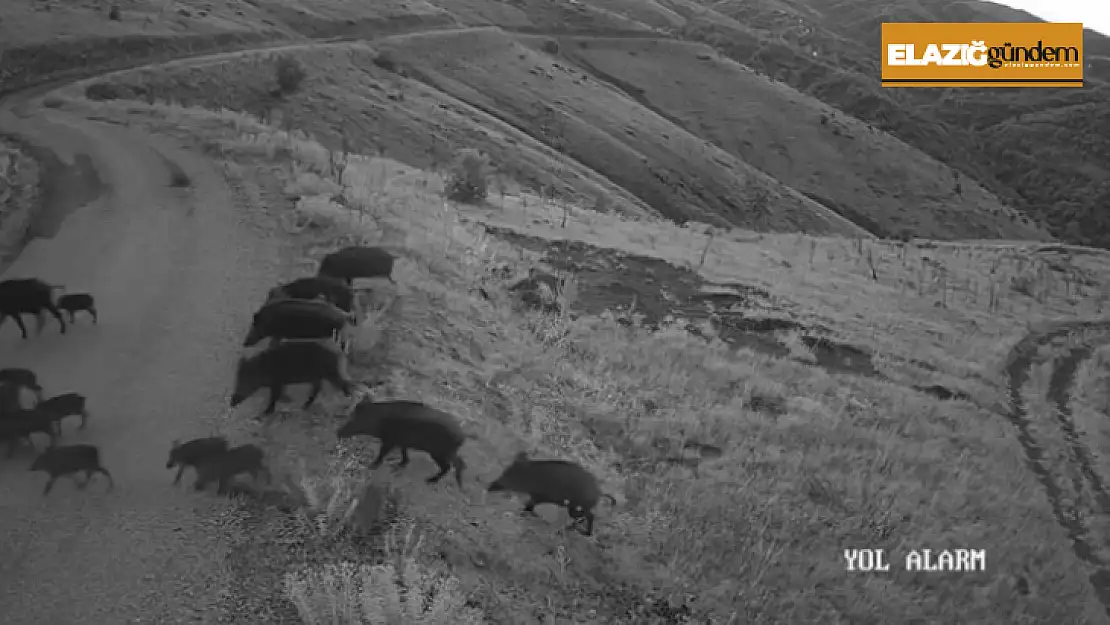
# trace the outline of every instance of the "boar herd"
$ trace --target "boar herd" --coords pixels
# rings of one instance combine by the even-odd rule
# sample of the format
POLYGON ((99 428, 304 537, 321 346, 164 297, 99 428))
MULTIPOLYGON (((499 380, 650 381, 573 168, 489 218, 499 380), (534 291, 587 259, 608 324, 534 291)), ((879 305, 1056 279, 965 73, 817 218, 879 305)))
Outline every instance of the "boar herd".
MULTIPOLYGON (((233 409, 262 389, 269 393, 264 415, 274 414, 278 401, 288 399, 285 387, 302 383, 312 387, 303 408, 313 405, 326 382, 349 398, 356 387, 348 372, 348 355, 352 346, 352 332, 363 319, 353 283, 354 279, 385 278, 393 284, 394 255, 379 247, 349 246, 324 256, 315 276, 299 278, 271 289, 261 307, 254 314, 243 347, 251 347, 268 338, 268 344, 256 355, 239 358, 228 409, 233 409)), ((43 400, 36 374, 26 369, 0 369, 0 440, 8 441, 10 458, 19 442, 38 432, 49 437, 51 443, 34 461, 30 470, 50 474, 43 495, 48 494, 59 476, 86 476, 77 486, 83 489, 96 474, 103 474, 113 488, 112 476, 102 465, 98 447, 88 444, 56 445, 62 418, 79 415, 83 429, 88 418, 84 397, 74 392, 43 400), (36 400, 30 408, 24 408, 20 399, 23 388, 35 394, 36 400)), ((455 416, 415 400, 376 401, 364 395, 335 433, 340 440, 362 435, 376 438, 381 444, 371 468, 377 469, 395 448, 401 453, 397 469, 409 464, 409 450, 425 451, 439 469, 425 481, 432 485, 452 471, 460 489, 467 466, 459 452, 465 441, 476 437, 466 432, 455 416)), ((572 526, 587 535, 593 534, 595 506, 604 498, 615 505, 615 498, 602 492, 595 477, 583 467, 566 460, 532 460, 522 451, 488 488, 488 492, 513 492, 527 496, 522 514, 534 514, 535 505, 550 504, 567 508, 572 526)), ((196 471, 195 490, 216 481, 218 494, 227 493, 233 479, 241 475, 270 478, 262 449, 250 443, 233 447, 223 435, 172 442, 166 469, 178 468, 173 484, 178 485, 187 467, 196 471)), ((25 339, 28 335, 20 315, 37 314, 41 333, 44 311, 54 315, 65 333, 64 310, 73 322, 75 312, 86 311, 95 323, 97 315, 93 298, 85 293, 52 297, 56 287, 36 279, 0 281, 0 325, 8 315, 16 319, 25 339)))

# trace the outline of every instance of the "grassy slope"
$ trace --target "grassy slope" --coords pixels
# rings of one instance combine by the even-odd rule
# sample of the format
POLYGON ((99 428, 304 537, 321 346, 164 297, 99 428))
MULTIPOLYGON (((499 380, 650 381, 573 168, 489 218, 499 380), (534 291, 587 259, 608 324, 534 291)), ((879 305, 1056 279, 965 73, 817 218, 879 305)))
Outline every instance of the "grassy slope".
POLYGON ((558 189, 560 196, 590 201, 601 194, 610 199, 612 208, 628 214, 649 214, 650 208, 603 177, 501 121, 436 90, 375 65, 376 51, 361 43, 296 49, 295 55, 305 68, 308 77, 297 92, 281 99, 272 96, 277 53, 266 52, 232 55, 205 62, 184 62, 119 74, 109 80, 135 99, 149 99, 244 111, 264 117, 282 116, 281 123, 310 132, 332 148, 369 153, 382 153, 419 167, 436 168, 449 163, 458 148, 482 148, 499 167, 509 189, 517 184, 558 189))
POLYGON ((290 102, 280 103, 266 97, 272 74, 263 55, 247 55, 236 65, 222 60, 211 65, 219 70, 204 77, 205 70, 192 64, 176 64, 177 69, 123 73, 110 79, 162 100, 184 101, 256 112, 279 105, 319 136, 334 138, 343 132, 353 145, 372 141, 376 148, 416 166, 445 161, 455 147, 478 147, 488 150, 504 173, 522 182, 553 184, 592 198, 594 185, 576 184, 575 178, 587 178, 583 164, 641 199, 626 197, 616 206, 644 203, 673 219, 777 229, 852 234, 859 231, 840 217, 716 147, 691 135, 622 94, 568 66, 517 43, 513 38, 491 28, 396 37, 378 41, 374 49, 389 56, 399 74, 416 76, 446 93, 442 94, 373 66, 373 54, 366 47, 345 45, 298 52, 313 76, 290 102), (456 98, 507 121, 510 127, 457 102, 456 98), (539 146, 529 135, 555 145, 568 158, 539 146), (582 172, 579 176, 562 177, 561 172, 582 172))
MULTIPOLYGON (((519 252, 459 217, 553 238, 560 236, 690 265, 704 235, 663 222, 640 222, 573 210, 567 229, 558 228, 559 214, 513 197, 504 208, 443 211, 436 176, 382 161, 354 162, 345 177, 347 204, 365 211, 366 237, 401 249, 400 297, 379 321, 378 344, 361 343, 359 376, 388 380, 384 394, 419 398, 459 414, 480 439, 467 445, 467 460, 478 483, 468 482, 467 493, 443 483, 435 488, 418 482, 431 467, 420 460, 396 477, 374 476, 400 487, 402 515, 414 519, 427 540, 422 567, 451 573, 492 623, 598 620, 654 622, 643 615, 629 616, 646 592, 674 596, 694 594, 696 614, 741 622, 1075 622, 1097 620, 1097 605, 1031 475, 1025 470, 1009 424, 999 416, 964 402, 938 402, 898 384, 845 376, 789 360, 708 345, 677 329, 650 334, 587 315, 576 320, 519 313, 496 290, 493 302, 483 301, 470 288, 487 280, 490 268, 507 262, 519 276, 528 265, 519 252), (621 506, 604 512, 595 541, 556 533, 558 515, 523 521, 499 498, 482 498, 479 487, 520 447, 538 454, 572 457, 590 466, 620 498, 621 506), (911 547, 987 548, 990 571, 985 574, 925 575, 894 571, 887 575, 845 575, 840 548, 863 544, 899 552, 911 547), (698 473, 659 464, 658 450, 688 439, 721 443, 726 455, 719 461, 704 463, 698 473), (761 413, 752 400, 780 398, 783 413, 761 413)), ((916 370, 917 382, 944 376, 977 381, 968 389, 985 406, 1004 395, 997 375, 999 357, 1030 320, 1087 315, 1104 291, 1105 258, 1094 255, 1072 259, 1092 275, 1086 298, 1068 298, 1062 288, 1047 288, 1042 302, 1000 290, 1001 307, 988 312, 982 293, 962 292, 946 297, 948 308, 936 306, 939 294, 904 288, 920 280, 924 255, 948 268, 954 285, 966 278, 1003 284, 1037 272, 1031 252, 1008 248, 953 246, 908 254, 877 244, 872 249, 881 281, 875 282, 843 240, 737 234, 715 240, 701 273, 707 278, 767 287, 777 297, 820 318, 839 335, 877 348, 880 362, 910 351, 936 373, 916 370)), ((189 137, 239 163, 228 168, 262 187, 277 172, 294 189, 312 189, 311 179, 327 170, 326 150, 235 115, 120 102, 68 105, 189 137)), ((254 526, 236 552, 251 573, 238 590, 271 598, 284 567, 369 553, 302 534, 305 551, 288 551, 273 541, 289 524, 270 520, 254 526)), ((329 424, 289 437, 301 441, 300 454, 328 448, 329 424)), ((351 226, 325 226, 303 243, 311 248, 348 234, 351 226)), ((332 224, 358 224, 342 216, 346 208, 331 207, 332 224)), ((296 464, 271 447, 278 463, 296 464)), ((286 429, 314 419, 288 419, 286 429)))
POLYGON ((377 47, 390 54, 397 64, 437 88, 506 119, 535 136, 544 136, 573 158, 602 173, 671 219, 814 232, 847 232, 827 210, 720 149, 674 125, 662 117, 568 63, 562 63, 519 44, 510 36, 494 29, 410 35, 380 42, 377 47))
POLYGON ((676 41, 562 37, 562 55, 600 75, 614 76, 629 90, 697 136, 703 137, 765 172, 846 215, 876 233, 892 237, 903 231, 938 239, 985 237, 1036 239, 1046 237, 1042 229, 1023 221, 991 193, 971 181, 962 182, 957 195, 952 170, 921 152, 900 141, 783 84, 771 81, 728 59, 713 55, 707 58, 704 46, 676 41))

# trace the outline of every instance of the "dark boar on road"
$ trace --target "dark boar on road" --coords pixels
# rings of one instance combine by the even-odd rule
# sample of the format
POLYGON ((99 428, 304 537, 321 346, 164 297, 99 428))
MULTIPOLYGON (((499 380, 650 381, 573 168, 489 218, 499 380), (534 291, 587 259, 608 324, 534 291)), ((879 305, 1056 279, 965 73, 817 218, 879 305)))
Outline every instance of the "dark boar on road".
POLYGON ((7 441, 9 446, 8 453, 9 458, 14 455, 19 441, 24 440, 35 447, 30 435, 41 432, 49 437, 51 447, 56 443, 56 426, 50 414, 33 409, 27 410, 20 409, 6 414, 0 421, 0 440, 7 441))
POLYGON ((458 455, 459 449, 468 437, 455 417, 445 412, 415 401, 393 401, 375 402, 365 399, 355 407, 346 423, 337 430, 337 437, 342 439, 357 435, 367 435, 380 439, 380 448, 372 468, 379 467, 389 452, 400 447, 402 461, 396 466, 403 467, 409 463, 408 448, 426 451, 440 468, 439 472, 427 479, 427 483, 436 483, 454 467, 456 483, 462 488, 462 475, 466 465, 458 455))
POLYGON ((59 297, 57 301, 57 307, 61 310, 66 312, 71 324, 75 322, 75 314, 82 311, 88 313, 91 317, 94 323, 98 323, 98 314, 95 305, 94 299, 90 294, 84 293, 68 293, 59 297))
POLYGON ((250 330, 242 345, 246 347, 254 346, 263 339, 269 337, 279 341, 289 339, 324 339, 337 338, 341 341, 347 326, 351 320, 350 315, 324 300, 284 299, 266 304, 255 313, 250 330))
POLYGON ((260 448, 252 444, 245 444, 228 449, 222 453, 214 454, 204 457, 196 466, 197 476, 194 486, 194 490, 203 490, 207 484, 213 481, 218 481, 217 493, 222 495, 227 493, 232 480, 238 475, 245 473, 249 474, 256 482, 260 473, 269 476, 269 472, 263 463, 264 453, 260 448))
POLYGON ((23 368, 5 368, 0 370, 0 384, 6 384, 17 388, 22 387, 34 392, 39 401, 42 401, 43 390, 37 379, 37 375, 33 371, 23 368))
POLYGON ((86 428, 89 413, 86 406, 86 398, 78 393, 72 392, 49 398, 39 403, 35 409, 50 416, 56 426, 56 430, 60 435, 60 424, 65 417, 76 416, 81 417, 80 429, 86 428))
POLYGON ((329 254, 323 258, 319 267, 318 275, 329 276, 343 280, 350 286, 352 279, 386 277, 391 283, 395 283, 392 274, 394 262, 394 256, 383 248, 368 246, 350 246, 329 254))
POLYGON ((584 534, 588 536, 592 534, 595 517, 593 510, 602 497, 607 498, 613 506, 617 501, 610 495, 602 493, 596 479, 589 471, 577 464, 566 460, 531 460, 522 452, 517 454, 512 464, 495 480, 488 486, 488 492, 516 492, 529 496, 522 512, 534 515, 534 506, 546 503, 566 507, 573 521, 569 527, 576 526, 579 520, 584 519, 586 523, 584 534))
POLYGON ((0 327, 9 316, 13 317, 21 331, 23 339, 28 339, 28 334, 22 318, 22 314, 33 314, 37 316, 37 334, 41 334, 44 324, 43 311, 50 312, 59 322, 62 334, 66 334, 66 325, 61 313, 54 302, 53 291, 62 287, 49 284, 39 279, 29 278, 27 279, 12 279, 0 281, 0 327))
POLYGON ((182 443, 178 440, 173 441, 166 466, 167 470, 178 466, 178 471, 173 483, 175 485, 179 484, 186 467, 193 467, 195 471, 199 465, 208 458, 220 455, 226 452, 230 446, 224 436, 214 436, 195 439, 182 443))
POLYGON ((277 344, 249 358, 240 358, 236 374, 235 386, 229 405, 234 408, 263 387, 269 388, 269 403, 263 414, 274 414, 278 399, 282 397, 286 386, 293 384, 312 384, 311 393, 303 408, 307 408, 316 400, 325 380, 349 397, 353 387, 347 372, 346 356, 337 350, 315 342, 290 341, 277 344))
POLYGON ((301 299, 310 300, 317 299, 322 297, 340 309, 348 313, 352 313, 355 301, 353 290, 347 283, 340 279, 322 275, 300 278, 273 288, 268 294, 267 303, 282 299, 301 299))
POLYGON ((85 481, 78 483, 78 488, 83 489, 88 485, 94 475, 98 473, 105 475, 108 479, 108 490, 114 489, 114 481, 109 471, 101 465, 99 449, 95 445, 85 444, 72 445, 51 447, 42 452, 35 460, 30 469, 31 472, 39 471, 48 473, 50 477, 43 491, 43 497, 49 493, 58 477, 66 475, 71 476, 79 472, 85 472, 85 481))

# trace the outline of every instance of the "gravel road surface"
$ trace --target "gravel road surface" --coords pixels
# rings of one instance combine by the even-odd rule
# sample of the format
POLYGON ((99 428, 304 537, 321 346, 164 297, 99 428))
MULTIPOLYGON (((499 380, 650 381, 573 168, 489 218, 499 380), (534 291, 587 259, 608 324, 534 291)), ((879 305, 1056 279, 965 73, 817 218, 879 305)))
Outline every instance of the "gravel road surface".
POLYGON ((177 489, 165 464, 171 440, 209 434, 224 411, 239 347, 251 311, 281 275, 278 247, 235 201, 222 176, 208 160, 129 128, 76 118, 60 111, 18 106, 9 101, 0 114, 0 131, 18 134, 71 168, 85 162, 95 169, 95 192, 75 187, 74 176, 53 178, 36 231, 46 238, 34 240, 0 278, 35 277, 96 296, 101 320, 96 326, 85 316, 63 336, 51 317, 40 337, 34 337, 34 319, 27 318, 31 339, 23 341, 11 320, 0 326, 0 367, 24 366, 37 372, 48 396, 74 390, 87 396, 92 417, 86 431, 76 430, 77 420, 65 422, 62 442, 92 442, 101 448, 103 464, 116 476, 114 492, 98 476, 84 492, 62 478, 48 497, 40 495, 47 476, 27 471, 34 453, 24 445, 10 460, 0 448, 0 621, 6 625, 118 625, 124 623, 216 623, 221 560, 226 550, 211 518, 226 502, 213 493, 193 494, 190 473, 177 489), (169 160, 192 179, 192 188, 171 188, 169 160))

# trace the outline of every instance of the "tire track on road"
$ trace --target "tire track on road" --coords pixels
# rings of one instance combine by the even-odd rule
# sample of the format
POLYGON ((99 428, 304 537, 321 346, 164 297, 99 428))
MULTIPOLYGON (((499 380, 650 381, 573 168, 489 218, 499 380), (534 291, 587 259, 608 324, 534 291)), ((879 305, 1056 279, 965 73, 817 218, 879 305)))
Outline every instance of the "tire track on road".
MULTIPOLYGON (((1059 324, 1039 332, 1035 331, 1025 336, 1011 351, 1005 368, 1009 389, 1010 409, 1007 416, 1018 432, 1017 438, 1026 456, 1026 464, 1042 485, 1056 521, 1068 534, 1075 556, 1090 567, 1089 582, 1110 618, 1110 566, 1098 555, 1083 521, 1073 508, 1065 504, 1062 491, 1053 475, 1044 462, 1044 451, 1031 431, 1028 410, 1020 391, 1028 380, 1035 353, 1039 347, 1078 330, 1110 330, 1110 322, 1092 322, 1088 321, 1059 324)), ((1089 453, 1077 438, 1069 413, 1058 412, 1059 422, 1069 440, 1073 456, 1078 459, 1081 471, 1095 491, 1104 515, 1108 511, 1102 504, 1105 494, 1102 490, 1102 484, 1091 466, 1089 453)), ((1073 349, 1054 373, 1049 399, 1060 396, 1053 389, 1064 388, 1065 401, 1083 352, 1086 346, 1073 349)))

